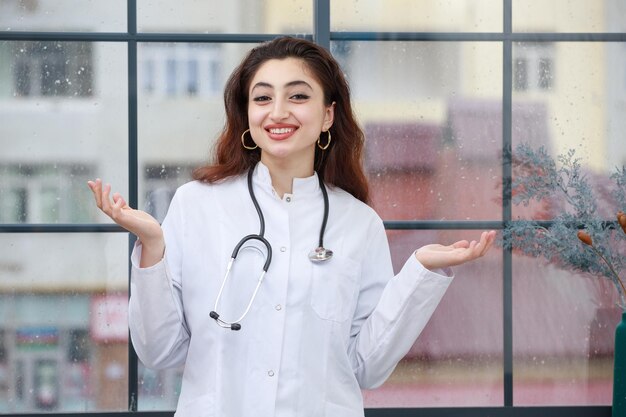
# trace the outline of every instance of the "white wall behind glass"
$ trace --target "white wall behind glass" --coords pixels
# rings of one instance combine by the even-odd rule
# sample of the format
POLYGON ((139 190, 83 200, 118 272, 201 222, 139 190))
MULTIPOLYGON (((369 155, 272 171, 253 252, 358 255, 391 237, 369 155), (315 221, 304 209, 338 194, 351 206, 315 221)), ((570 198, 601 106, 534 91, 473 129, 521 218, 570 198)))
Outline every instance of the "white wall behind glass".
POLYGON ((82 31, 86 32, 95 31, 118 32, 126 31, 126 0, 1 0, 0 5, 0 31, 82 31))
POLYGON ((0 292, 6 293, 25 292, 45 292, 58 291, 71 293, 76 292, 94 291, 98 292, 127 290, 128 268, 127 256, 128 252, 128 238, 126 233, 82 234, 0 234, 0 246, 6 250, 0 251, 0 292))
POLYGON ((453 1, 441 0, 388 0, 384 1, 372 0, 331 0, 331 31, 390 31, 394 32, 403 31, 409 32, 422 31, 498 32, 502 30, 503 9, 501 0, 457 0, 453 1))
POLYGON ((626 13, 626 4, 621 0, 553 0, 549 1, 537 0, 512 0, 513 18, 513 30, 521 32, 622 32, 626 30, 626 21, 624 17, 626 13))
POLYGON ((266 0, 262 1, 252 0, 211 1, 201 0, 185 0, 174 2, 163 0, 144 0, 138 2, 138 30, 144 32, 178 32, 213 33, 312 33, 312 0, 290 0, 286 1, 266 0))

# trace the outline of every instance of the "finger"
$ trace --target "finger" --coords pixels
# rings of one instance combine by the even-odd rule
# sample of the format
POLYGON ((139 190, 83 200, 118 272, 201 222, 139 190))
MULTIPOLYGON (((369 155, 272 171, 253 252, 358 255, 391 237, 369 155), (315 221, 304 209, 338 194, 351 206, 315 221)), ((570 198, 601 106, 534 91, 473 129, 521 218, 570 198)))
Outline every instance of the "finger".
POLYGON ((482 231, 479 239, 477 243, 477 250, 480 251, 484 246, 486 242, 486 232, 482 231))
POLYGON ((482 232, 480 237, 476 244, 475 249, 474 247, 477 256, 481 256, 480 255, 486 244, 486 232, 482 232))
POLYGON ((114 202, 114 203, 111 207, 111 216, 113 220, 117 222, 117 220, 121 218, 122 211, 125 205, 125 201, 124 200, 120 195, 116 193, 113 198, 114 202))
POLYGON ((101 181, 98 177, 95 181, 89 181, 88 184, 93 192, 97 207, 101 209, 102 207, 101 186, 101 181))
POLYGON ((469 246, 469 241, 465 240, 461 240, 461 241, 456 242, 452 245, 450 245, 454 248, 468 248, 469 246))
POLYGON ((121 195, 121 194, 116 192, 116 193, 113 194, 113 200, 117 205, 118 200, 121 200, 121 207, 123 208, 127 208, 129 207, 125 201, 125 200, 121 195))
POLYGON ((492 230, 486 235, 487 242, 484 249, 483 250, 482 255, 484 255, 491 247, 495 241, 496 236, 496 232, 492 230))
POLYGON ((496 240, 496 232, 495 230, 491 230, 487 236, 488 243, 487 241, 487 246, 485 249, 485 254, 491 248, 496 240))
POLYGON ((487 232, 483 232, 481 236, 481 242, 480 255, 478 256, 483 256, 489 249, 495 238, 495 231, 491 231, 487 232))
POLYGON ((106 184, 102 189, 102 194, 101 192, 102 200, 102 209, 107 215, 111 216, 111 204, 109 194, 110 194, 111 186, 110 184, 106 184))

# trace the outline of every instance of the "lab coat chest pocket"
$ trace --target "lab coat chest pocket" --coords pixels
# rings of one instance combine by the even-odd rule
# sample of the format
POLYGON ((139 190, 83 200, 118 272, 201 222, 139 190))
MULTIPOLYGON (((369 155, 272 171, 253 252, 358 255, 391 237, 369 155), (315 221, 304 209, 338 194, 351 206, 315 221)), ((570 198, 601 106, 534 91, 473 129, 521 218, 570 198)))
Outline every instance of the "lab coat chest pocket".
POLYGON ((311 282, 311 307, 321 319, 339 322, 343 322, 352 316, 356 303, 356 298, 358 294, 358 277, 360 274, 360 265, 354 260, 348 258, 335 256, 329 260, 313 264, 313 268, 311 282))

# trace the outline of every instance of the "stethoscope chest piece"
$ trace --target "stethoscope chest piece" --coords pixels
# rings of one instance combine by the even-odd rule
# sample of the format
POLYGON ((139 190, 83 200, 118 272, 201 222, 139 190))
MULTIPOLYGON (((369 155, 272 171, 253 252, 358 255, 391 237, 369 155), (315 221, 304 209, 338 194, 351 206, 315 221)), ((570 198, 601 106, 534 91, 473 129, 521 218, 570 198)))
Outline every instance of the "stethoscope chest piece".
POLYGON ((308 254, 309 259, 313 262, 320 262, 328 260, 333 257, 333 251, 320 246, 315 249, 308 254))

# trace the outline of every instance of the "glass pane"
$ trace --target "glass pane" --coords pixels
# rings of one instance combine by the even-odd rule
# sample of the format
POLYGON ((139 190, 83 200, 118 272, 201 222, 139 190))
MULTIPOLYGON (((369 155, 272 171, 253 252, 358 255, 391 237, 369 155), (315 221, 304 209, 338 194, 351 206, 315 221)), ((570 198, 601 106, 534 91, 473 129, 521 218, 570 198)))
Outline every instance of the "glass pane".
MULTIPOLYGON (((399 364, 386 383, 376 390, 364 391, 366 408, 407 407, 503 406, 502 336, 502 253, 492 249, 485 257, 475 262, 455 268, 455 278, 425 329, 407 355, 399 364)), ((434 243, 450 244, 461 239, 475 239, 481 231, 456 231, 388 231, 395 272, 399 271, 406 260, 417 248, 425 244, 434 243)))
POLYGON ((366 166, 370 180, 374 207, 384 219, 473 220, 500 219, 502 210, 499 203, 501 176, 502 49, 500 44, 491 43, 407 42, 332 42, 332 52, 343 67, 352 89, 354 108, 366 134, 366 166))
MULTIPOLYGON (((527 235, 518 242, 519 255, 514 258, 513 302, 515 371, 514 376, 515 405, 583 405, 610 404, 612 400, 612 363, 614 331, 620 317, 615 288, 601 274, 576 274, 575 269, 604 267, 603 262, 576 238, 578 229, 567 221, 585 218, 580 215, 566 216, 587 211, 598 220, 614 220, 616 211, 625 209, 626 197, 610 176, 626 164, 623 134, 626 124, 623 115, 626 88, 624 43, 544 43, 514 44, 513 57, 527 61, 526 83, 513 86, 514 199, 538 193, 542 198, 526 206, 520 200, 513 208, 513 218, 555 221, 549 233, 540 230, 538 235, 527 235), (524 257, 521 248, 534 256, 524 257), (548 258, 552 263, 542 265, 548 258)), ((599 247, 607 259, 616 259, 618 271, 625 253, 620 229, 598 231, 594 236, 594 246, 599 247)))
POLYGON ((513 303, 514 403, 519 406, 544 405, 609 405, 612 401, 613 354, 615 328, 621 317, 621 310, 616 306, 617 298, 615 289, 608 280, 594 276, 578 274, 549 265, 544 265, 532 257, 513 256, 513 303))
POLYGON ((403 32, 445 31, 474 32, 502 32, 502 0, 457 0, 452 2, 445 0, 388 0, 384 1, 342 0, 331 0, 331 31, 380 31, 403 32))
POLYGON ((147 368, 140 361, 139 366, 139 396, 138 409, 141 411, 175 410, 177 405, 179 395, 182 383, 183 368, 162 370, 159 371, 147 368))
POLYGON ((182 0, 174 3, 166 0, 143 0, 138 3, 138 30, 144 32, 182 32, 205 33, 284 33, 297 34, 312 33, 313 12, 312 7, 313 2, 309 0, 292 0, 288 1, 278 0, 232 0, 228 1, 182 0))
MULTIPOLYGON (((584 179, 590 185, 597 200, 598 208, 596 213, 614 220, 618 207, 614 198, 608 190, 615 189, 615 182, 608 178, 619 167, 626 165, 626 151, 623 134, 626 129, 626 120, 623 116, 626 105, 626 43, 557 43, 544 42, 540 43, 516 43, 513 49, 513 59, 523 59, 528 64, 524 74, 525 83, 518 83, 514 64, 513 119, 513 142, 514 158, 521 163, 519 145, 526 145, 536 152, 542 145, 560 168, 565 166, 555 158, 559 155, 565 155, 572 149, 575 153, 573 159, 578 159, 584 179)), ((544 197, 541 202, 534 202, 528 206, 518 204, 513 206, 513 218, 550 219, 564 211, 572 212, 574 207, 567 203, 566 195, 558 189, 544 197)), ((524 169, 517 161, 514 165, 514 186, 525 178, 532 178, 533 170, 524 169)), ((514 193, 521 197, 521 188, 517 187, 514 193)))
POLYGON ((164 218, 172 196, 178 186, 190 180, 192 170, 208 161, 209 151, 224 123, 223 91, 227 78, 253 44, 200 44, 178 43, 174 44, 142 43, 138 47, 139 159, 140 174, 139 193, 139 207, 151 213, 160 221, 164 218))
POLYGON ((127 84, 127 44, 47 41, 38 42, 6 41, 0 43, 0 81, 0 119, 0 223, 70 223, 105 222, 109 220, 97 210, 86 181, 97 176, 113 184, 115 190, 127 193, 127 139, 128 135, 127 84))
POLYGON ((2 0, 0 4, 0 31, 74 31, 87 32, 92 31, 125 32, 127 27, 127 11, 126 0, 14 0, 10 1, 2 0))
POLYGON ((586 0, 553 0, 549 1, 537 0, 512 0, 513 31, 522 32, 626 32, 626 4, 621 0, 590 1, 586 0))
POLYGON ((0 413, 122 411, 127 409, 128 397, 128 325, 127 320, 128 234, 0 234, 0 247, 8 249, 0 252, 0 413))

